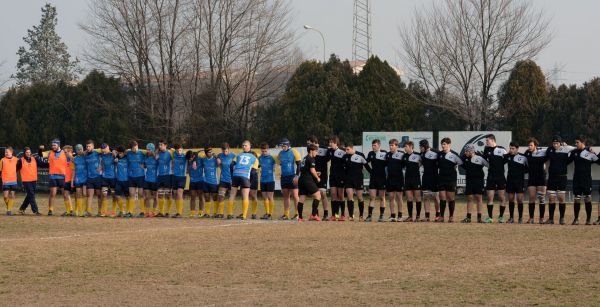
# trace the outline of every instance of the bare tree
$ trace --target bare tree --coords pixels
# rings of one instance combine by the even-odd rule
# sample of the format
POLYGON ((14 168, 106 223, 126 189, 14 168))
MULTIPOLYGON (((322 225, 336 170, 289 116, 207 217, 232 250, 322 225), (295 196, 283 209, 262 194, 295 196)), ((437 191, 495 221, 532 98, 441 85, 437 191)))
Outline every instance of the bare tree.
POLYGON ((434 2, 430 7, 416 10, 413 21, 400 29, 402 48, 401 55, 411 76, 426 88, 432 98, 424 103, 441 107, 455 114, 469 123, 469 129, 486 129, 491 123, 497 110, 497 93, 500 84, 517 61, 536 57, 550 42, 549 21, 541 11, 535 11, 530 2, 514 0, 447 0, 443 2, 434 2))

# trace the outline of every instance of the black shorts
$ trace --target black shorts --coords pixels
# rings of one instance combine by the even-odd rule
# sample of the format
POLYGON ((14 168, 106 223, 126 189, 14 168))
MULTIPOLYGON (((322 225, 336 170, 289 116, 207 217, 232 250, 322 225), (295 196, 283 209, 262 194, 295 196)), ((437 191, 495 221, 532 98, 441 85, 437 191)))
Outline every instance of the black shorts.
POLYGON ((385 190, 386 186, 386 179, 385 177, 375 176, 373 177, 371 177, 369 183, 369 189, 381 190, 385 190))
POLYGON ((329 187, 332 188, 344 188, 344 179, 343 175, 339 175, 331 174, 329 177, 329 187))
POLYGON ((102 187, 103 183, 103 179, 101 177, 98 177, 94 178, 88 178, 86 184, 86 188, 89 189, 100 190, 102 187))
POLYGON ((258 181, 258 176, 257 172, 253 171, 250 175, 250 189, 253 190, 258 190, 259 180, 258 181))
POLYGON ((298 186, 293 183, 293 180, 295 176, 283 176, 285 177, 281 177, 281 188, 284 189, 298 189, 298 186))
POLYGON ((388 177, 387 180, 386 185, 385 187, 387 192, 402 192, 404 189, 404 178, 402 177, 388 177))
POLYGON ((175 189, 185 189, 186 181, 187 178, 184 176, 173 176, 172 179, 172 188, 175 189))
POLYGON ((129 181, 117 181, 116 183, 115 190, 115 194, 121 196, 128 196, 129 192, 129 181))
POLYGON ((525 188, 525 184, 524 179, 516 179, 514 180, 510 179, 512 180, 507 180, 506 190, 509 194, 520 193, 524 193, 525 188))
POLYGON ((437 192, 438 190, 438 186, 437 179, 436 175, 423 175, 422 181, 421 188, 422 191, 426 191, 437 192))
POLYGON ((72 186, 72 182, 70 180, 69 182, 65 182, 63 188, 64 191, 72 192, 73 190, 74 189, 70 186, 72 186))
POLYGON ((319 177, 320 181, 317 184, 317 185, 319 188, 320 189, 327 189, 328 176, 326 172, 321 172, 321 173, 319 177))
POLYGON ((76 188, 81 188, 86 187, 86 182, 81 182, 83 183, 75 183, 74 186, 76 188))
POLYGON ((158 186, 157 182, 150 182, 146 181, 145 180, 143 189, 145 190, 156 191, 158 190, 158 186))
POLYGON ((160 175, 162 176, 158 176, 157 179, 158 188, 171 189, 172 187, 172 176, 170 175, 160 175))
POLYGON ((220 183, 219 181, 218 188, 221 189, 230 190, 231 188, 231 184, 232 183, 228 182, 221 181, 220 183))
POLYGON ((116 187, 116 179, 114 178, 102 178, 102 187, 107 187, 112 190, 113 189, 116 187))
POLYGON ((404 190, 406 191, 410 191, 421 190, 422 187, 421 183, 421 179, 418 177, 408 177, 410 178, 405 178, 404 186, 404 190))
POLYGON ((352 177, 348 177, 344 179, 344 182, 345 188, 351 188, 357 190, 362 190, 364 186, 364 181, 363 177, 354 176, 352 177))
POLYGON ((592 193, 592 184, 591 180, 574 180, 573 183, 573 196, 577 197, 578 196, 590 196, 592 193))
POLYGON ((141 177, 129 177, 129 187, 136 188, 143 188, 144 186, 144 176, 139 176, 141 177))
POLYGON ((567 183, 567 176, 550 176, 548 179, 547 187, 547 191, 566 191, 567 183))
POLYGON ((237 176, 234 176, 232 179, 232 187, 235 188, 249 188, 251 187, 251 183, 249 178, 237 176))
POLYGON ((189 185, 189 190, 192 191, 203 191, 204 189, 204 182, 200 181, 198 182, 190 182, 189 185))
POLYGON ((274 192, 275 188, 275 182, 261 182, 260 184, 260 188, 261 192, 274 192))
POLYGON ((49 179, 49 184, 47 185, 51 188, 56 187, 61 189, 64 188, 65 183, 64 179, 49 179))
POLYGON ((486 183, 485 189, 488 190, 494 190, 498 191, 507 189, 506 188, 506 179, 503 177, 491 177, 493 178, 488 177, 486 183))
POLYGON ((466 180, 465 193, 465 195, 483 195, 484 191, 484 182, 483 178, 478 178, 480 179, 470 179, 466 180))
POLYGON ((452 177, 440 177, 439 179, 438 186, 438 190, 441 191, 452 192, 456 192, 456 178, 452 177))
POLYGON ((314 194, 318 192, 320 190, 319 189, 315 180, 311 178, 308 178, 304 179, 299 179, 298 185, 299 187, 299 195, 309 196, 314 194))
POLYGON ((11 185, 3 185, 2 188, 3 191, 16 191, 17 189, 17 185, 15 184, 11 185))
POLYGON ((203 190, 205 193, 209 193, 216 194, 218 193, 218 185, 216 184, 212 184, 204 182, 203 186, 203 190))
POLYGON ((545 177, 546 176, 530 176, 528 179, 527 185, 528 187, 535 186, 535 187, 540 186, 546 186, 547 184, 545 177))

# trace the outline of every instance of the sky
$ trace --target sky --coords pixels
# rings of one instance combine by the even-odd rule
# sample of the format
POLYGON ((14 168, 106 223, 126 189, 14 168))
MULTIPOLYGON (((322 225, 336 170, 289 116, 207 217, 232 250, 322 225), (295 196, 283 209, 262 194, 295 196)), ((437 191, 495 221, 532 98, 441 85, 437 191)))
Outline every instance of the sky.
MULTIPOLYGON (((553 39, 550 45, 535 59, 544 71, 550 82, 557 83, 581 84, 600 74, 600 40, 597 39, 600 32, 600 21, 597 16, 600 11, 600 1, 589 0, 566 1, 562 0, 530 0, 535 7, 544 11, 551 20, 551 31, 553 39)), ((88 13, 87 0, 2 0, 0 14, 0 85, 16 72, 17 49, 24 44, 22 39, 30 28, 38 23, 41 16, 41 8, 47 1, 57 7, 59 20, 57 30, 73 56, 81 57, 84 52, 88 38, 78 25, 87 21, 88 13)), ((318 32, 303 30, 303 25, 307 24, 320 30, 324 34, 326 54, 335 53, 344 59, 352 57, 352 34, 353 0, 288 0, 292 11, 291 27, 297 36, 297 43, 307 58, 321 59, 323 55, 323 44, 318 32)), ((372 0, 372 52, 402 70, 403 65, 398 54, 401 47, 399 43, 399 26, 410 22, 415 10, 429 3, 433 0, 372 0)))

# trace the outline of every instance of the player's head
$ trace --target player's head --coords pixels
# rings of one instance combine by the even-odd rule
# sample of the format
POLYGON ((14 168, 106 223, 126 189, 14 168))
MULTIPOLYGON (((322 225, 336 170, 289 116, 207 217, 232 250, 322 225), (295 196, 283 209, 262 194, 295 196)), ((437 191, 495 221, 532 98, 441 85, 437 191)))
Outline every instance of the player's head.
POLYGON ((60 149, 60 140, 56 138, 51 141, 51 149, 56 152, 57 151, 60 149))
POLYGON ((518 143, 515 141, 511 141, 509 145, 509 153, 512 155, 516 155, 518 153, 519 147, 518 143))
POLYGON ((63 149, 67 155, 68 157, 72 157, 73 151, 73 147, 70 145, 65 145, 63 148, 63 149))
POLYGON ((335 136, 331 136, 328 141, 329 145, 329 147, 334 148, 332 149, 337 149, 339 146, 340 142, 339 137, 335 136))
POLYGON ((159 150, 162 151, 168 150, 167 149, 167 142, 165 140, 161 139, 162 140, 159 140, 158 144, 159 146, 159 150))
POLYGON ((528 150, 529 150, 533 152, 534 151, 538 148, 539 144, 538 140, 536 138, 532 137, 531 137, 527 140, 528 150))
POLYGON ((130 149, 135 152, 139 149, 139 145, 137 141, 133 140, 130 143, 130 149))
POLYGON ((205 147, 204 150, 205 156, 209 158, 212 158, 213 154, 213 149, 209 146, 207 147, 205 147))
POLYGON ((194 160, 196 155, 193 151, 189 150, 185 153, 185 156, 186 160, 194 160))
POLYGON ((95 147, 94 141, 90 139, 86 143, 86 151, 88 152, 92 152, 94 149, 94 145, 95 147))
POLYGON ((5 157, 10 158, 12 157, 13 153, 13 148, 9 146, 5 148, 5 157))
POLYGON ((267 156, 269 153, 269 144, 265 142, 263 142, 260 147, 261 149, 261 154, 265 156, 267 156))
POLYGON ((147 155, 151 156, 155 154, 154 153, 156 149, 155 145, 153 143, 150 143, 146 144, 146 147, 147 155))
POLYGON ((428 140, 424 139, 423 139, 419 141, 420 151, 423 152, 427 151, 429 148, 429 144, 428 140))
POLYGON ((221 149, 223 154, 228 155, 230 151, 230 147, 229 143, 225 142, 223 144, 222 142, 221 149))
POLYGON ((557 135, 554 135, 552 139, 552 147, 555 149, 559 149, 561 145, 562 141, 561 137, 557 135))
POLYGON ((587 142, 586 138, 582 135, 575 137, 575 144, 578 149, 580 149, 580 150, 585 148, 587 144, 587 142))
POLYGON ((251 148, 251 142, 248 140, 244 140, 242 144, 242 148, 244 152, 250 152, 251 148))
POLYGON ((394 152, 397 151, 399 143, 399 141, 397 139, 393 138, 388 142, 390 150, 390 151, 394 152))
POLYGON ((317 145, 319 144, 318 139, 316 136, 312 135, 307 138, 307 145, 313 144, 317 145))
POLYGON ((413 141, 407 141, 404 146, 404 151, 407 153, 411 154, 414 150, 414 145, 413 141))
POLYGON ((122 146, 118 146, 116 149, 118 157, 121 158, 123 158, 125 155, 125 148, 122 146))
POLYGON ((473 144, 466 144, 464 148, 465 155, 468 157, 472 157, 474 155, 475 151, 475 145, 473 144))
POLYGON ((78 144, 75 146, 75 150, 78 155, 83 155, 84 153, 84 149, 82 144, 78 144))
POLYGON ((374 139, 372 142, 372 147, 373 151, 378 151, 380 149, 381 143, 379 139, 374 139))
POLYGON ((492 147, 496 146, 496 138, 494 134, 488 134, 486 137, 486 146, 492 147))
POLYGON ((278 146, 279 145, 283 151, 287 151, 290 147, 290 141, 286 138, 282 138, 279 142, 278 146))
POLYGON ((318 147, 316 144, 311 144, 307 146, 308 153, 309 155, 314 158, 317 155, 318 147))
POLYGON ((443 137, 440 143, 443 151, 448 152, 450 150, 451 146, 451 139, 447 137, 443 137))
POLYGON ((355 150, 352 143, 350 142, 349 142, 345 144, 345 150, 347 154, 354 154, 355 152, 355 150))
POLYGON ((108 144, 104 143, 102 143, 100 147, 102 152, 103 153, 105 154, 110 153, 110 148, 108 144))
POLYGON ((23 151, 25 156, 27 157, 31 157, 32 152, 30 151, 32 150, 28 147, 24 147, 23 151))
POLYGON ((183 148, 180 144, 176 144, 173 146, 176 152, 181 155, 182 153, 183 155, 183 148))

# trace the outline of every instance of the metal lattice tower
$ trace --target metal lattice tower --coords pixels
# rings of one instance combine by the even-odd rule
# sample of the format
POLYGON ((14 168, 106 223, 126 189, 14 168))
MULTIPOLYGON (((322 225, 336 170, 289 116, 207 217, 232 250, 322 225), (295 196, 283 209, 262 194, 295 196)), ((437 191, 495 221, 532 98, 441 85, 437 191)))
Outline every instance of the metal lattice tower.
POLYGON ((352 61, 367 61, 371 54, 371 42, 372 38, 371 25, 371 0, 354 0, 353 27, 352 61))

